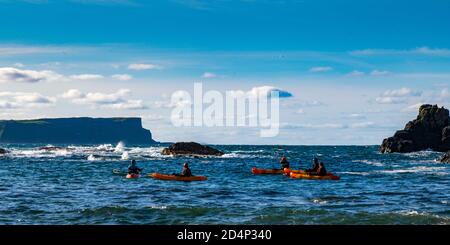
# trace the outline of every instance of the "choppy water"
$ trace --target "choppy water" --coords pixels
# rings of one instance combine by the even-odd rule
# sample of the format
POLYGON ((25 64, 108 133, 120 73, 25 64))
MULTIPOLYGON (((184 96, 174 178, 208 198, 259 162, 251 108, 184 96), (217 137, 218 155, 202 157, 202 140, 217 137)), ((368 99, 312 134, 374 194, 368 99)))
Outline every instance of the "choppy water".
POLYGON ((128 147, 120 144, 116 146, 109 145, 91 146, 69 146, 69 150, 46 151, 37 149, 38 145, 1 145, 11 151, 0 159, 0 224, 450 224, 450 165, 436 162, 440 154, 426 151, 408 154, 379 154, 375 146, 216 146, 227 153, 224 157, 198 158, 175 158, 160 155, 163 146, 145 147, 128 147), (312 157, 316 155, 325 162, 328 170, 340 176, 341 181, 297 180, 280 175, 268 176, 253 176, 250 171, 252 166, 267 168, 277 167, 277 162, 282 153, 286 155, 296 169, 309 167, 312 157), (128 164, 127 158, 136 160, 146 173, 156 172, 169 173, 180 171, 182 162, 188 160, 195 175, 208 175, 208 181, 192 182, 160 181, 145 177, 135 180, 128 180, 111 172, 115 168, 125 170, 128 164))

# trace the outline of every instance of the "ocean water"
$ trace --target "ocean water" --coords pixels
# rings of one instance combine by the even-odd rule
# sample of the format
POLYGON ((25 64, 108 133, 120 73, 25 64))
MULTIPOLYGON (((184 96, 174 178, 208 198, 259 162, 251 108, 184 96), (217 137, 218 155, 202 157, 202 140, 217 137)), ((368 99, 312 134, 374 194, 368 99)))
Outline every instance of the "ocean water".
POLYGON ((10 152, 0 158, 0 224, 450 224, 450 165, 437 162, 440 153, 428 151, 406 154, 380 154, 374 146, 215 146, 227 153, 221 157, 197 158, 172 157, 160 155, 163 145, 145 147, 118 145, 67 146, 65 150, 47 151, 38 149, 39 145, 4 145, 10 152), (323 161, 329 171, 341 177, 340 181, 328 181, 291 179, 282 175, 252 175, 251 167, 275 168, 282 153, 286 155, 295 169, 309 167, 314 156, 323 161), (126 170, 129 160, 135 158, 146 174, 154 172, 168 173, 179 172, 184 161, 188 161, 194 174, 209 176, 207 181, 193 182, 161 181, 146 177, 134 180, 127 180, 122 176, 112 174, 112 169, 126 170))

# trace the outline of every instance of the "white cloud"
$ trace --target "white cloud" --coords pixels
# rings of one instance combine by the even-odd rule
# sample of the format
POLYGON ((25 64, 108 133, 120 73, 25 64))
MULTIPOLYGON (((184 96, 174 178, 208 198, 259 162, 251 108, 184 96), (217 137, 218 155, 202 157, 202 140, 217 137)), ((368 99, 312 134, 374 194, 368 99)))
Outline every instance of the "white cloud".
POLYGON ((388 55, 417 55, 438 56, 450 56, 450 50, 448 49, 430 48, 425 46, 423 47, 419 47, 412 49, 406 50, 384 49, 368 49, 351 51, 350 53, 351 55, 360 56, 367 56, 388 55))
POLYGON ((362 122, 358 123, 354 123, 350 125, 350 128, 366 128, 374 126, 376 124, 373 122, 362 122))
POLYGON ((284 129, 296 129, 300 128, 315 129, 339 129, 346 128, 347 126, 343 124, 337 123, 332 123, 314 124, 297 124, 283 123, 279 126, 284 129))
POLYGON ((104 93, 94 92, 84 93, 76 89, 70 89, 61 95, 62 98, 71 99, 72 103, 81 104, 85 104, 96 105, 109 108, 118 109, 145 109, 146 107, 142 100, 131 100, 125 99, 132 93, 127 89, 121 89, 113 93, 104 93))
POLYGON ((49 70, 43 70, 39 71, 35 70, 26 70, 10 67, 0 67, 0 83, 12 82, 27 83, 45 82, 52 81, 63 80, 64 76, 49 70))
POLYGON ((420 102, 415 104, 414 104, 407 107, 402 110, 402 111, 409 112, 417 112, 419 109, 421 105, 426 104, 422 102, 420 102))
POLYGON ((214 78, 218 76, 214 73, 208 72, 204 72, 206 73, 203 73, 202 77, 205 78, 214 78))
POLYGON ((133 70, 149 70, 162 69, 162 67, 158 65, 154 64, 137 63, 133 63, 128 66, 128 69, 133 70))
POLYGON ((355 70, 354 70, 346 75, 349 75, 347 76, 357 77, 365 75, 365 73, 361 71, 355 70))
POLYGON ((403 88, 392 90, 388 90, 384 92, 381 96, 376 98, 375 100, 377 103, 384 104, 392 104, 403 103, 407 101, 409 97, 416 97, 421 95, 421 92, 417 91, 414 91, 409 88, 403 88))
POLYGON ((333 68, 328 66, 323 66, 325 67, 314 67, 310 68, 310 70, 308 71, 316 73, 319 72, 324 72, 333 70, 333 68))
POLYGON ((53 105, 56 101, 56 99, 52 97, 48 97, 35 92, 0 92, 0 109, 10 109, 29 108, 44 107, 53 105))
POLYGON ((383 70, 373 70, 370 74, 370 75, 375 76, 383 76, 391 74, 389 71, 383 70))
POLYGON ((366 118, 366 116, 362 114, 354 113, 348 115, 349 118, 358 119, 362 119, 366 118))
POLYGON ((78 74, 76 75, 71 75, 70 78, 76 80, 94 80, 103 79, 104 77, 103 75, 97 74, 78 74))
POLYGON ((131 75, 127 74, 113 74, 115 75, 110 76, 114 79, 122 81, 127 81, 133 79, 133 77, 131 75))
POLYGON ((253 97, 264 96, 271 97, 271 92, 278 92, 279 98, 286 98, 294 96, 289 92, 285 90, 282 90, 282 89, 270 86, 260 86, 258 87, 253 87, 249 92, 248 90, 247 95, 253 97))

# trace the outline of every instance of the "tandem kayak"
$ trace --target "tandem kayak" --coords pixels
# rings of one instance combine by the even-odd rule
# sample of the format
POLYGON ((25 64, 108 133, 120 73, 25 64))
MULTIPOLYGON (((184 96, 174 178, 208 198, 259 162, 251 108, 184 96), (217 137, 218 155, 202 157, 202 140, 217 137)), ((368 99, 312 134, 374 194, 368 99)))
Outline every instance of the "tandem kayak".
POLYGON ((281 169, 259 169, 255 167, 252 168, 252 173, 255 174, 282 174, 285 172, 281 169))
MULTIPOLYGON (((283 170, 285 175, 290 176, 290 173, 301 174, 310 175, 309 173, 304 170, 299 170, 286 168, 283 170)), ((327 176, 331 176, 334 174, 330 173, 327 173, 327 176)))
POLYGON ((326 175, 325 176, 313 175, 306 173, 297 173, 291 172, 290 175, 291 178, 302 179, 307 179, 324 180, 338 180, 341 178, 338 176, 334 175, 330 173, 329 173, 326 175))
POLYGON ((172 175, 156 173, 153 173, 149 175, 149 176, 155 179, 161 180, 165 180, 184 181, 202 181, 207 180, 207 177, 205 176, 192 176, 188 177, 172 175))
POLYGON ((127 174, 126 177, 128 179, 136 179, 140 177, 140 174, 127 174))

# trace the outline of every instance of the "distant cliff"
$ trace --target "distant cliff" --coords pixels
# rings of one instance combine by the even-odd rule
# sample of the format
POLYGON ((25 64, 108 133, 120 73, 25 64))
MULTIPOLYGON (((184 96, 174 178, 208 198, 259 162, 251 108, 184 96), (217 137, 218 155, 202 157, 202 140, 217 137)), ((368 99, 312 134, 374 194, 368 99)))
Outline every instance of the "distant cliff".
POLYGON ((0 120, 0 142, 7 143, 58 143, 83 144, 116 143, 120 141, 131 144, 150 144, 155 142, 152 138, 150 131, 142 127, 142 123, 140 118, 90 118, 85 117, 81 118, 61 118, 47 119, 25 120, 0 120))

